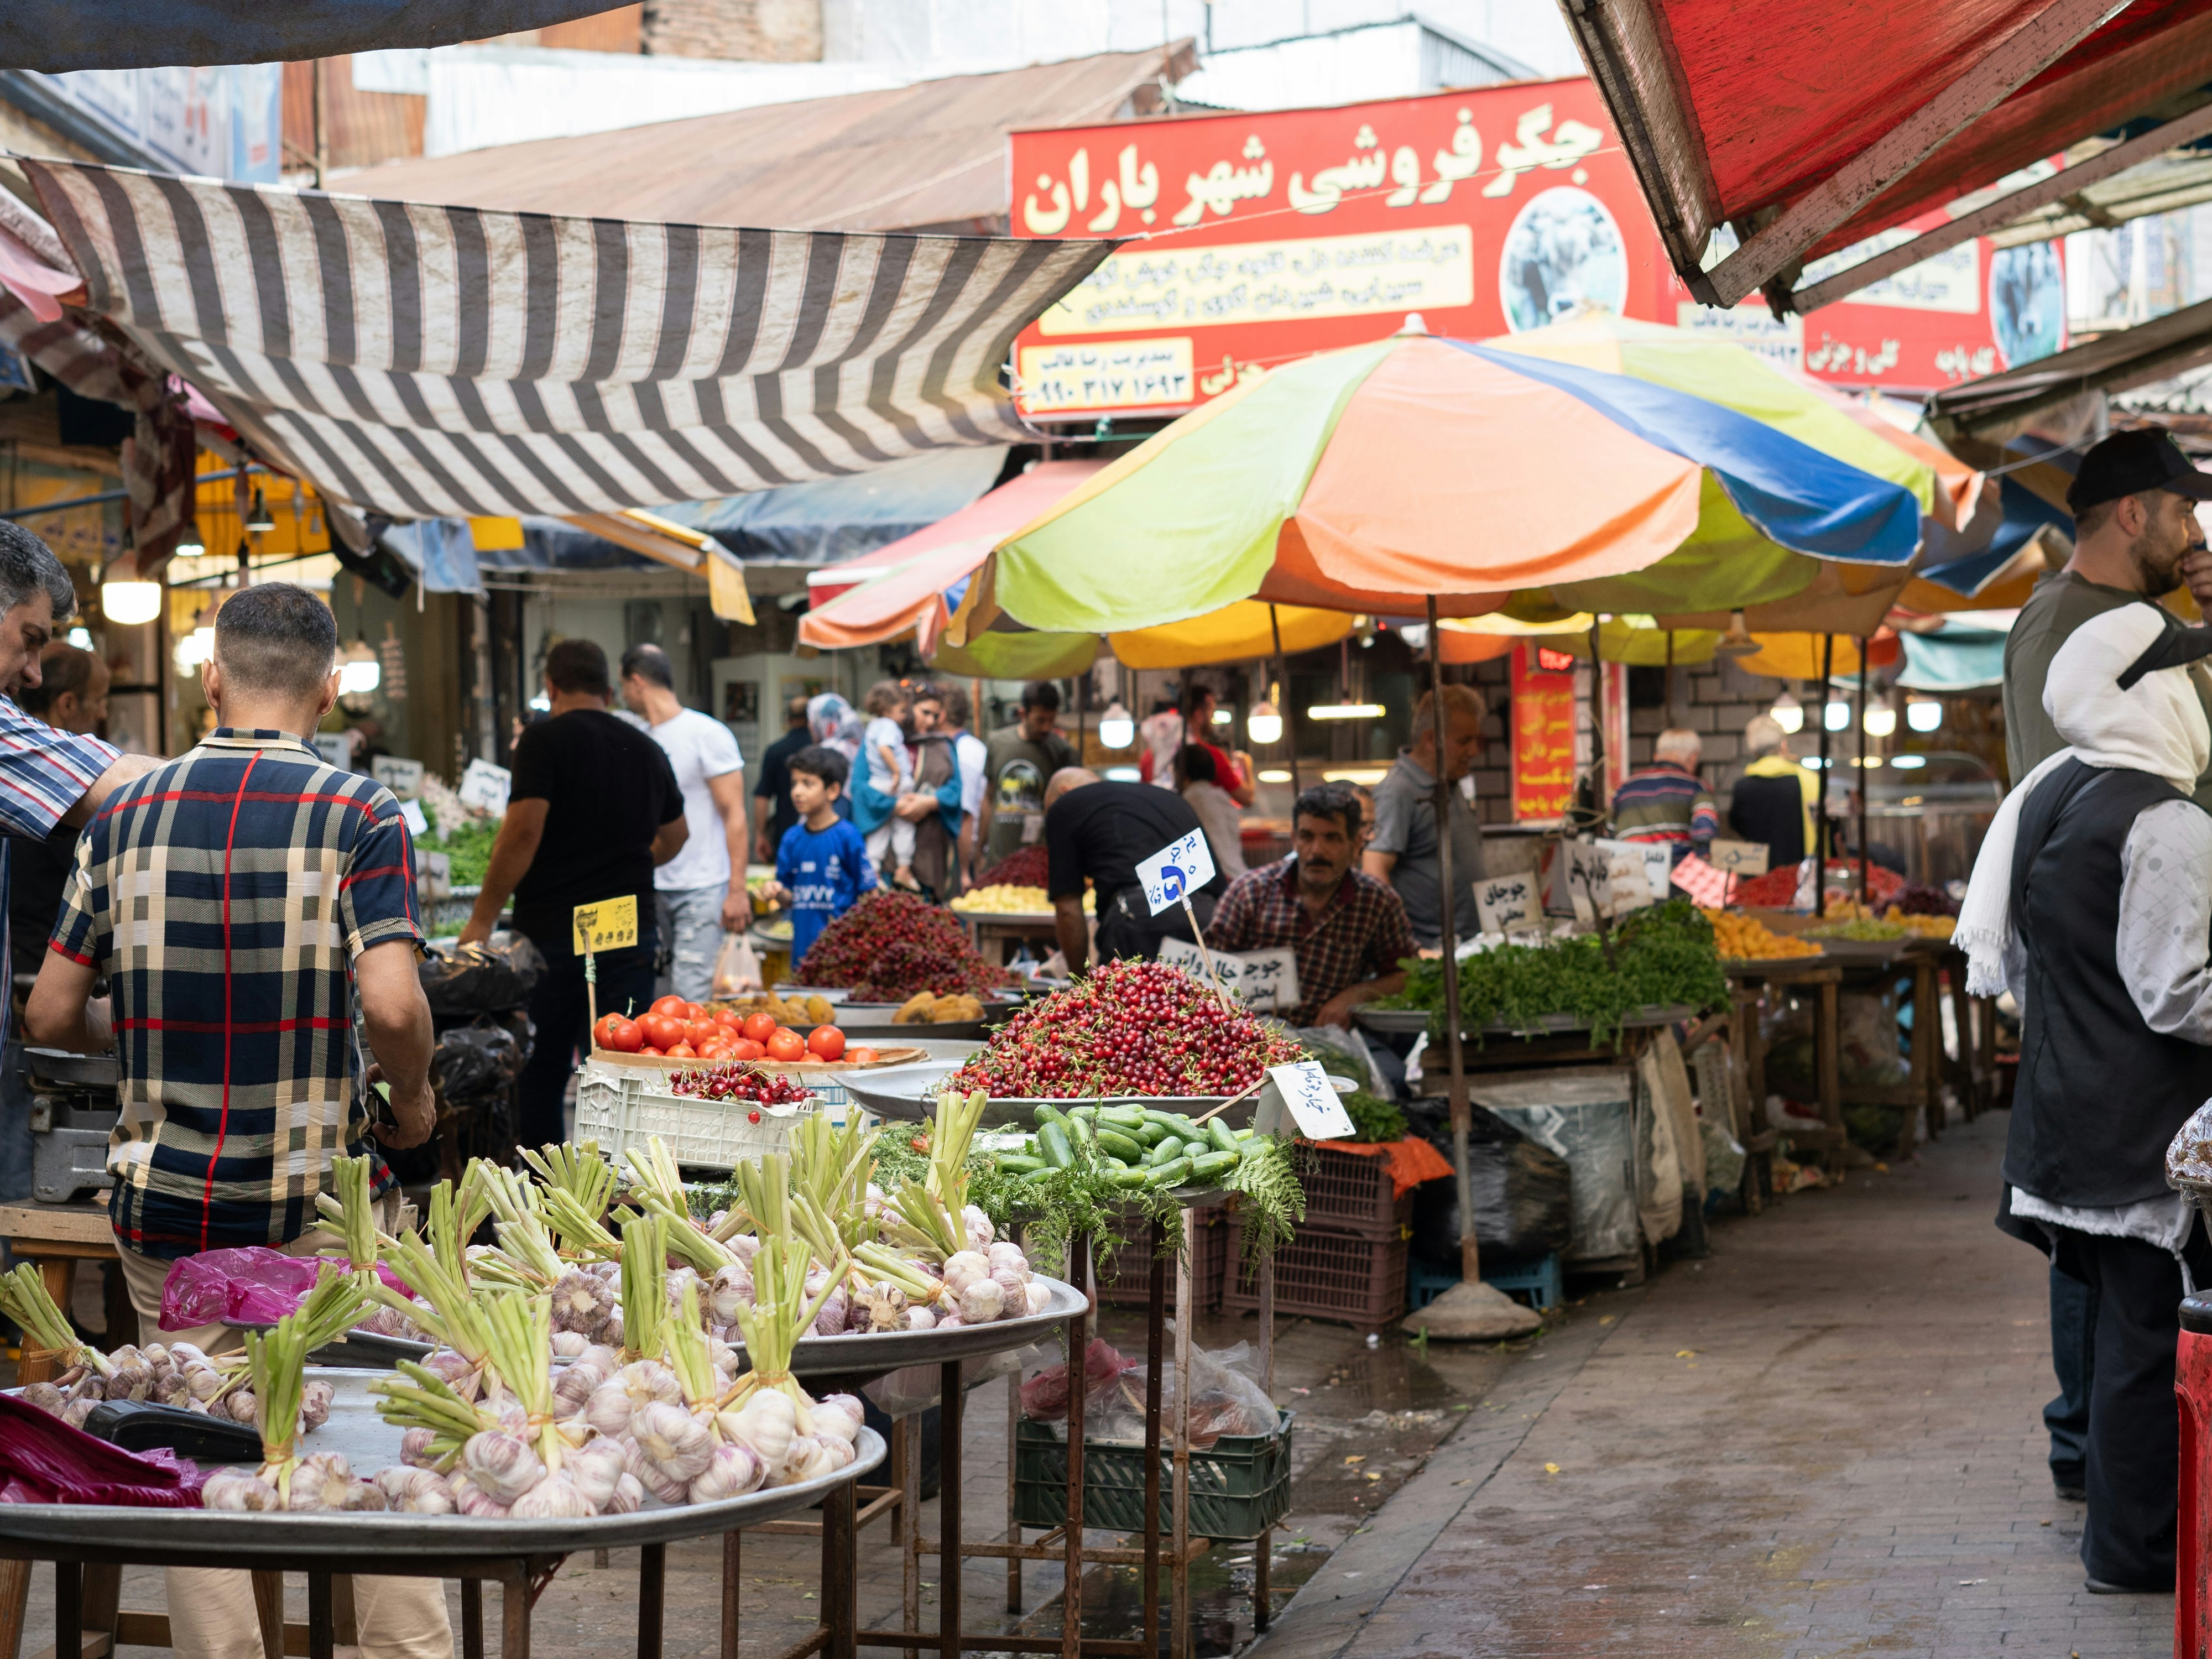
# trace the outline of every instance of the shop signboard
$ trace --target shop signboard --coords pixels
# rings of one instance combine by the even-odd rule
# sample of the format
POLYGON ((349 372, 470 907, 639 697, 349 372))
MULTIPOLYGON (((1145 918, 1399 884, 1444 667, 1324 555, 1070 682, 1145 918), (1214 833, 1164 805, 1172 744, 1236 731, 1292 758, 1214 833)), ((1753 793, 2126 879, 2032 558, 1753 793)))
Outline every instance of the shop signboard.
POLYGON ((1018 404, 1035 419, 1182 412, 1248 378, 1315 352, 1386 338, 1417 312, 1430 333, 1476 340, 1530 329, 1589 308, 1727 335, 1817 377, 1843 385, 1926 391, 2045 355, 2063 343, 2063 281, 2050 245, 1993 253, 1985 242, 1971 242, 1806 319, 1776 324, 1759 301, 1723 313, 1698 306, 1675 276, 1601 100, 1586 76, 1336 106, 1017 132, 1011 137, 1011 228, 1017 236, 1111 236, 1130 240, 1018 337, 1013 361, 1018 404))
MULTIPOLYGON (((1573 804, 1575 785, 1593 761, 1588 662, 1532 641, 1516 641, 1510 659, 1512 816, 1516 822, 1553 820, 1565 817, 1573 804)), ((1605 663, 1600 678, 1604 717, 1604 798, 1608 802, 1626 777, 1628 729, 1626 668, 1619 663, 1605 663)))

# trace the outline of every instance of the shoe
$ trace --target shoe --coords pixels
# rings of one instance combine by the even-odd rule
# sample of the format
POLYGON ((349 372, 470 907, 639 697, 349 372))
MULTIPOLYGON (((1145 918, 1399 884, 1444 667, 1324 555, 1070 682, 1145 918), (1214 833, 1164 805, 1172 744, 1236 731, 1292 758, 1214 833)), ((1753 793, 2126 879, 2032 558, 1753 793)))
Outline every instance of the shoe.
POLYGON ((2085 1588, 2090 1594, 2100 1595, 2168 1595, 2172 1593, 2172 1586, 2169 1584, 2143 1585, 2128 1585, 2112 1583, 2091 1577, 2085 1579, 2085 1588))
POLYGON ((2086 1502, 2086 1488, 2079 1484, 2070 1485, 2062 1481, 2054 1482, 2056 1496, 2063 1501, 2079 1503, 2086 1502))

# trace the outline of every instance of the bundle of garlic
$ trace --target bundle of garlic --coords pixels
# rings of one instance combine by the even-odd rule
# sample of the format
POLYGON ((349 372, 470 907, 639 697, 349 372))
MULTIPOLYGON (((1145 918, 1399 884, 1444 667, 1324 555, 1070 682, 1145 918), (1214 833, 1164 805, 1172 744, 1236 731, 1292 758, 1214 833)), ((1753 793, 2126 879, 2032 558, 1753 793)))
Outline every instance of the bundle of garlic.
POLYGON ((465 1176, 462 1192, 457 1194, 451 1183, 441 1181, 432 1190, 428 1209, 421 1232, 384 1242, 384 1255, 396 1273, 416 1293, 411 1300, 372 1274, 364 1285, 369 1297, 420 1328, 447 1352, 432 1357, 432 1367, 469 1394, 476 1390, 475 1376, 489 1361, 489 1339, 463 1249, 471 1213, 479 1219, 489 1209, 476 1210, 471 1181, 465 1176))
MULTIPOLYGON (((22 1393, 27 1402, 81 1427, 86 1415, 117 1386, 118 1368, 112 1358, 81 1339, 53 1301, 35 1264, 24 1263, 0 1277, 0 1311, 21 1330, 26 1358, 40 1353, 64 1367, 56 1382, 29 1385, 22 1393)), ((131 1394, 131 1389, 152 1386, 142 1370, 133 1367, 124 1373, 116 1398, 146 1398, 147 1393, 131 1394)))
MULTIPOLYGON (((303 1302, 302 1309, 285 1316, 272 1331, 246 1335, 246 1369, 258 1408, 253 1420, 262 1443, 263 1462, 258 1471, 226 1468, 211 1476, 202 1492, 204 1508, 237 1510, 380 1510, 387 1507, 385 1493, 374 1485, 354 1477, 343 1454, 334 1452, 301 1456, 298 1443, 310 1387, 304 1376, 306 1354, 314 1344, 313 1317, 303 1302)), ((350 1275, 327 1276, 324 1283, 350 1284, 350 1275)), ((325 1298, 325 1319, 336 1298, 325 1298)), ((330 1395, 323 1395, 322 1409, 327 1411, 330 1395)))
POLYGON ((538 1176, 545 1217, 556 1233, 562 1256, 572 1261, 613 1261, 621 1255, 621 1242, 604 1219, 619 1181, 616 1170, 599 1152, 597 1141, 586 1141, 580 1146, 562 1143, 550 1144, 537 1152, 524 1150, 520 1155, 538 1176))
POLYGON ((696 1222, 691 1216, 677 1164, 658 1136, 650 1138, 644 1154, 633 1150, 624 1154, 630 1185, 628 1195, 643 1213, 658 1216, 667 1224, 666 1245, 670 1253, 702 1275, 708 1276, 738 1260, 730 1246, 696 1222))

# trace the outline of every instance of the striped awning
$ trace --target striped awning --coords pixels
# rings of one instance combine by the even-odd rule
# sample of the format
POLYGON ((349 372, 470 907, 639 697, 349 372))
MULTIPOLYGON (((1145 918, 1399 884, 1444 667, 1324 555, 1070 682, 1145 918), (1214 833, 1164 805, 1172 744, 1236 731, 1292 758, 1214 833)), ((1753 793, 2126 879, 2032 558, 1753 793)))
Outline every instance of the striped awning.
POLYGON ((256 451, 339 501, 396 519, 599 513, 721 495, 866 469, 930 449, 1024 439, 1000 375, 1014 335, 1103 260, 1113 243, 725 228, 432 206, 21 158, 85 283, 87 307, 110 319, 153 360, 202 390, 256 451))

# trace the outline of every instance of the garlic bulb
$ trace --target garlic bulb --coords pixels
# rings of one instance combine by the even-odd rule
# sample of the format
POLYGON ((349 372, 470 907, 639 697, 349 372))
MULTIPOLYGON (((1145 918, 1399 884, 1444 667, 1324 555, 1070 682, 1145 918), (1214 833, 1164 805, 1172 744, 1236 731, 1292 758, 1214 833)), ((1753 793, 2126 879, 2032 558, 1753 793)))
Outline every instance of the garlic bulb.
POLYGON ((757 1290, 750 1269, 742 1263, 732 1263, 717 1269, 708 1284, 703 1306, 714 1322, 726 1325, 734 1322, 740 1309, 753 1306, 757 1290))
POLYGON ((579 1357, 580 1363, 595 1367, 607 1376, 611 1376, 621 1369, 622 1363, 617 1347, 610 1346, 603 1341, 588 1346, 579 1357))
POLYGON ((796 1407, 787 1395, 764 1388, 755 1392, 738 1412, 720 1413, 717 1420, 724 1434, 752 1450, 765 1468, 772 1470, 783 1463, 798 1426, 796 1407))
POLYGON ((459 1513, 473 1518, 501 1519, 509 1516, 509 1505, 487 1494, 464 1470, 458 1470, 447 1479, 459 1513))
POLYGON ((627 1431, 633 1411, 633 1397, 619 1381, 610 1381, 593 1389, 580 1410, 582 1419, 601 1436, 617 1437, 627 1431))
POLYGON ((814 1335, 832 1336, 845 1334, 848 1318, 848 1303, 845 1289, 841 1285, 830 1291, 817 1316, 811 1332, 814 1335))
POLYGON ((624 1479, 640 1486, 642 1492, 648 1492, 665 1504, 678 1504, 687 1501, 688 1480, 672 1479, 656 1468, 634 1441, 625 1440, 620 1443, 625 1449, 626 1462, 624 1479))
POLYGON ((690 1483, 687 1494, 690 1503, 702 1504, 741 1496, 756 1489, 762 1484, 765 1472, 760 1462, 746 1446, 725 1443, 715 1446, 707 1468, 690 1483))
POLYGON ((618 1306, 609 1314, 599 1332, 599 1341, 620 1348, 624 1337, 624 1326, 622 1314, 618 1306))
POLYGON ((81 1373, 69 1387, 68 1391, 72 1401, 91 1401, 96 1403, 108 1398, 108 1393, 105 1382, 100 1376, 88 1370, 81 1373))
POLYGON ((1050 1289, 1042 1281, 1033 1278, 1024 1285, 1028 1313, 1032 1316, 1042 1314, 1049 1306, 1052 1299, 1050 1289))
POLYGON ((152 1397, 157 1403, 175 1407, 185 1407, 193 1400, 189 1381, 183 1374, 171 1370, 161 1374, 155 1385, 152 1397))
POLYGON ((301 1460, 292 1473, 286 1509, 295 1511, 340 1510, 359 1506, 350 1501, 356 1484, 347 1458, 340 1452, 316 1453, 301 1460))
POLYGON ((985 1254, 991 1270, 994 1273, 1003 1268, 1014 1271, 1025 1279, 1030 1276, 1030 1267, 1025 1255, 1019 1245, 1008 1242, 1000 1242, 990 1244, 985 1254))
POLYGON ((557 1408, 565 1413, 580 1411, 593 1392, 607 1382, 607 1376, 600 1368, 580 1358, 573 1363, 555 1371, 553 1393, 557 1408))
POLYGON ((562 1274, 552 1288, 552 1316, 555 1331, 577 1333, 595 1339, 603 1328, 607 1314, 613 1309, 616 1298, 604 1280, 572 1268, 562 1274))
POLYGON ((690 1287, 703 1305, 706 1298, 706 1285, 696 1270, 686 1266, 671 1270, 668 1273, 665 1284, 671 1314, 680 1313, 684 1290, 690 1287))
POLYGON ((459 1510, 455 1496, 445 1477, 424 1467, 392 1466, 379 1472, 374 1482, 384 1494, 389 1508, 395 1511, 429 1515, 453 1514, 459 1510))
POLYGON ((256 1475, 237 1468, 222 1468, 211 1474, 201 1491, 204 1508, 220 1510, 266 1512, 280 1508, 280 1497, 275 1486, 256 1475))
MULTIPOLYGON (((740 1234, 727 1241, 729 1247, 743 1264, 749 1267, 760 1248, 760 1239, 755 1234, 740 1234)), ((872 1193, 876 1190, 872 1185, 870 1189, 872 1193)))
POLYGON ((305 1382, 302 1393, 301 1425, 304 1431, 319 1428, 327 1419, 334 1395, 334 1385, 326 1380, 318 1379, 305 1382))
POLYGON ((969 1284, 977 1279, 988 1278, 991 1269, 988 1259, 978 1251, 964 1249, 947 1258, 944 1265, 943 1279, 947 1291, 956 1297, 969 1284))
POLYGON ((406 1428, 401 1436, 400 1454, 403 1465, 420 1469, 429 1469, 434 1467, 436 1456, 432 1449, 435 1436, 432 1429, 420 1426, 406 1428))
POLYGON ((518 1435, 503 1431, 483 1431, 471 1437, 462 1448, 461 1464, 471 1480, 495 1502, 509 1504, 545 1478, 548 1472, 534 1449, 518 1435))
POLYGON ((643 1459, 669 1481, 688 1483, 704 1470, 714 1449, 714 1439, 706 1425, 684 1407, 657 1400, 633 1412, 629 1431, 643 1459))
POLYGON ((167 1352, 171 1361, 179 1368, 188 1370, 195 1366, 209 1364, 209 1358, 198 1346, 185 1340, 177 1340, 167 1345, 167 1352))
POLYGON ((973 1249, 981 1251, 995 1240, 995 1230, 988 1216, 979 1206, 969 1205, 964 1207, 962 1215, 963 1228, 973 1249))
POLYGON ((957 1292, 957 1308, 963 1324, 980 1324, 991 1322, 1000 1318, 1005 1309, 1005 1295, 996 1280, 986 1275, 972 1280, 957 1292))
POLYGON ((823 1460, 826 1462, 830 1472, 847 1467, 856 1459, 857 1449, 852 1442, 823 1435, 817 1437, 823 1460))
POLYGON ((902 1324, 898 1328, 911 1330, 928 1330, 937 1328, 939 1322, 937 1313, 932 1309, 925 1305, 915 1304, 908 1307, 902 1316, 902 1324))
POLYGON ((564 1457, 562 1472, 598 1512, 605 1511, 626 1470, 626 1455, 621 1444, 613 1439, 594 1439, 574 1453, 564 1457))
POLYGON ((782 1468, 768 1484, 771 1486, 785 1486, 799 1484, 822 1477, 834 1472, 833 1455, 827 1451, 823 1442, 813 1436, 794 1435, 782 1468))
POLYGON ((598 1514, 597 1507, 582 1493, 564 1472, 547 1478, 518 1498, 512 1506, 511 1512, 517 1519, 554 1519, 586 1518, 598 1514))
POLYGON ((230 1419, 248 1426, 258 1426, 259 1422, 259 1407, 258 1397, 250 1389, 240 1388, 224 1397, 230 1419))
POLYGON ((582 1355, 591 1345, 587 1338, 580 1331, 565 1329, 553 1332, 550 1342, 550 1353, 556 1358, 564 1358, 574 1359, 582 1355))
POLYGON ((204 1363, 186 1367, 183 1373, 192 1397, 204 1403, 211 1403, 224 1387, 228 1379, 212 1366, 204 1363))
POLYGON ((42 1382, 24 1385, 19 1396, 26 1403, 50 1414, 58 1416, 61 1414, 68 1403, 61 1390, 50 1382, 42 1382))
POLYGON ((1003 1307, 1016 1316, 1026 1310, 1026 1291, 1030 1281, 1026 1276, 1008 1268, 994 1267, 990 1275, 990 1280, 1000 1287, 1003 1307))
POLYGON ((140 1364, 123 1364, 116 1366, 105 1381, 106 1397, 120 1401, 143 1401, 149 1396, 154 1383, 150 1370, 140 1364))
POLYGON ((855 1440, 864 1421, 865 1411, 860 1401, 849 1394, 831 1394, 816 1401, 812 1413, 814 1431, 817 1437, 835 1437, 849 1443, 855 1440))
POLYGON ((480 1371, 461 1355, 449 1349, 434 1350, 422 1364, 437 1376, 466 1401, 474 1401, 479 1398, 482 1379, 480 1371))
POLYGON ((635 1475, 625 1471, 618 1479, 613 1496, 600 1510, 602 1514, 617 1515, 633 1513, 641 1507, 646 1491, 635 1475))

